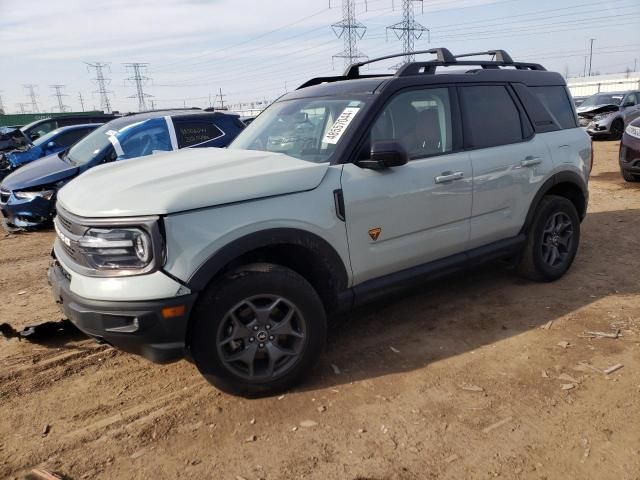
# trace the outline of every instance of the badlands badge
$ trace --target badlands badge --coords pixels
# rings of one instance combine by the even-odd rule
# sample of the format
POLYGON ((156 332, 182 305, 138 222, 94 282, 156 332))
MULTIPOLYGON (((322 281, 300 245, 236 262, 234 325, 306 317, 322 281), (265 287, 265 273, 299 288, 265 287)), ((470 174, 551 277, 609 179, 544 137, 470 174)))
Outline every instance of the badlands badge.
POLYGON ((369 230, 368 233, 370 237, 373 241, 376 241, 379 237, 381 232, 381 228, 380 227, 376 227, 369 230))

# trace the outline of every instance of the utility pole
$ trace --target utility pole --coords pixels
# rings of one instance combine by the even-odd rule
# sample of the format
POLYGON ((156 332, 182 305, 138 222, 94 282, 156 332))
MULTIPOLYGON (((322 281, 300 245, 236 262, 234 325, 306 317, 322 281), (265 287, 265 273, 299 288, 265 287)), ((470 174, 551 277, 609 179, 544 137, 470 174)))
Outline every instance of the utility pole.
POLYGON ((96 82, 98 89, 95 93, 99 93, 101 102, 101 107, 105 113, 111 113, 111 106, 108 94, 113 92, 107 90, 107 86, 111 80, 104 77, 104 69, 108 69, 110 68, 108 63, 95 62, 94 64, 86 63, 88 69, 93 68, 96 72, 96 78, 92 79, 96 82))
POLYGON ((587 57, 585 54, 584 59, 584 64, 583 73, 583 77, 586 77, 586 69, 587 61, 587 57))
POLYGON ((141 63, 136 62, 124 64, 125 68, 132 71, 133 75, 124 80, 127 80, 134 83, 136 88, 136 93, 128 98, 138 98, 138 111, 143 111, 147 110, 146 101, 146 97, 152 97, 152 95, 148 94, 143 91, 143 87, 151 78, 142 75, 142 71, 148 67, 148 63, 141 63))
POLYGON ((222 90, 220 87, 219 91, 219 95, 220 99, 221 109, 224 109, 224 97, 227 96, 222 94, 222 90))
POLYGON ((32 113, 36 113, 40 111, 38 107, 36 98, 35 89, 38 85, 30 84, 24 84, 23 87, 27 89, 29 93, 30 101, 31 101, 32 113))
POLYGON ((423 0, 406 0, 402 0, 403 16, 402 21, 387 27, 387 31, 392 30, 398 39, 402 41, 403 45, 403 51, 405 54, 404 61, 391 68, 398 68, 404 64, 414 61, 415 57, 413 53, 415 40, 419 40, 425 31, 428 33, 428 43, 430 43, 430 33, 429 29, 425 27, 415 20, 415 15, 413 3, 417 1, 421 3, 422 9, 424 9, 424 4, 423 0))
POLYGON ((590 45, 589 64, 589 71, 588 75, 591 76, 592 66, 593 47, 593 44, 596 39, 595 38, 591 38, 590 41, 590 45))
POLYGON ((355 0, 342 0, 342 12, 343 16, 341 21, 331 25, 331 27, 337 37, 343 39, 344 47, 343 51, 333 56, 333 58, 343 58, 345 67, 347 67, 362 58, 368 58, 357 48, 357 41, 363 38, 367 28, 361 23, 356 20, 355 11, 355 0))
MULTIPOLYGON (((637 65, 638 59, 636 58, 634 58, 634 70, 632 71, 636 72, 637 70, 637 65)), ((1 103, 0 101, 0 105, 1 107, 1 103)))
POLYGON ((81 107, 83 113, 85 111, 84 106, 84 102, 83 97, 81 92, 78 93, 78 97, 81 107))
POLYGON ((155 101, 153 100, 150 101, 151 105, 151 109, 154 110, 155 110, 155 101))
POLYGON ((63 85, 57 84, 59 85, 50 85, 50 88, 54 89, 55 93, 52 96, 56 97, 58 101, 58 106, 59 112, 63 113, 64 112, 66 111, 67 106, 63 104, 62 97, 65 96, 69 96, 67 95, 62 93, 62 89, 66 87, 67 86, 63 85))

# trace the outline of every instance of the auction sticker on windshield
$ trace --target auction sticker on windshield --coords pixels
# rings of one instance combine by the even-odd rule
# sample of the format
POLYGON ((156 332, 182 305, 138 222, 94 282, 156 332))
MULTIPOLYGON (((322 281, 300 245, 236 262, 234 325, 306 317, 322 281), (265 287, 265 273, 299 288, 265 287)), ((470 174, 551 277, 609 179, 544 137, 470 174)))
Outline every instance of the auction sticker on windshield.
POLYGON ((359 107, 346 107, 323 138, 323 143, 336 144, 339 140, 346 129, 360 109, 359 107))

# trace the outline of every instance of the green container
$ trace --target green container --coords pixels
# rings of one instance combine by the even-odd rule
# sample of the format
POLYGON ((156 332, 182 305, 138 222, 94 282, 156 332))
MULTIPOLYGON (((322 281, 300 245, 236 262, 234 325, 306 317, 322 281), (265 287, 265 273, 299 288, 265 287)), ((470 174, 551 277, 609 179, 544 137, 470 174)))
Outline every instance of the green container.
POLYGON ((103 114, 103 111, 85 111, 86 112, 42 113, 9 114, 0 114, 0 127, 9 127, 13 126, 20 127, 28 124, 37 120, 45 119, 49 118, 67 116, 75 116, 90 115, 103 114))

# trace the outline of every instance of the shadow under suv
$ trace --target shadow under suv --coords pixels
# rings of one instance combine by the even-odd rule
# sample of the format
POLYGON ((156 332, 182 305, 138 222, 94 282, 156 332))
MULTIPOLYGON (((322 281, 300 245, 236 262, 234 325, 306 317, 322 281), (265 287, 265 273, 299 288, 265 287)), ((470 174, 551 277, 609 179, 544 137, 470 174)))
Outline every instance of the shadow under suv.
POLYGON ((133 162, 119 162, 92 170, 66 185, 59 193, 53 263, 48 273, 54 296, 73 323, 93 337, 159 362, 190 356, 205 378, 225 391, 248 396, 271 394, 291 387, 308 373, 323 348, 329 316, 410 285, 495 258, 510 258, 526 278, 551 282, 565 274, 574 260, 587 207, 591 149, 590 137, 578 126, 573 104, 562 76, 537 64, 514 62, 505 51, 482 52, 496 61, 466 60, 442 48, 417 53, 436 54, 437 60, 408 62, 393 75, 364 75, 359 68, 380 58, 352 65, 343 76, 314 78, 268 107, 225 149, 186 150, 133 162))

